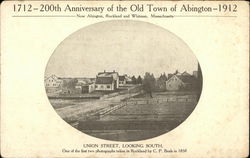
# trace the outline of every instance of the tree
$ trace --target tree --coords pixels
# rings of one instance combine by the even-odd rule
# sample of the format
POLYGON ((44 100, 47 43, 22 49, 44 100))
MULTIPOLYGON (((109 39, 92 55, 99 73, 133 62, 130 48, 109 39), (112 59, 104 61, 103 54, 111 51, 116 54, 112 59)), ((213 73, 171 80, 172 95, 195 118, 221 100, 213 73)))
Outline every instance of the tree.
POLYGON ((132 79, 131 83, 133 84, 137 84, 135 83, 137 82, 135 76, 132 76, 131 81, 132 79))
POLYGON ((63 80, 62 88, 63 87, 64 88, 71 89, 75 89, 75 87, 78 81, 77 79, 72 79, 68 80, 63 80))
POLYGON ((142 84, 142 79, 140 75, 139 75, 136 82, 138 84, 142 84))
POLYGON ((200 66, 199 62, 198 64, 197 79, 197 84, 198 96, 198 100, 199 100, 201 93, 203 82, 203 78, 200 66))
POLYGON ((163 75, 162 74, 162 79, 166 81, 167 79, 167 75, 166 77, 165 71, 163 75))
POLYGON ((161 75, 158 79, 156 83, 156 86, 157 90, 164 91, 166 88, 166 82, 167 78, 164 72, 163 76, 161 73, 161 75))
POLYGON ((143 84, 143 88, 146 93, 150 93, 149 94, 152 99, 153 95, 152 97, 152 92, 155 88, 155 80, 154 75, 147 72, 146 72, 144 77, 143 84))
POLYGON ((175 74, 175 75, 179 73, 177 69, 174 74, 175 74))

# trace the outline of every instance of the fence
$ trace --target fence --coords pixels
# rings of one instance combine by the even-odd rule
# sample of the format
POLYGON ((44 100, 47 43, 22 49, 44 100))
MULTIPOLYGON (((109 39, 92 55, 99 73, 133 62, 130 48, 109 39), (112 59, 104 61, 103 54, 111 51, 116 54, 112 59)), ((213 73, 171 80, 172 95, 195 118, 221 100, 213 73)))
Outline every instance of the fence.
POLYGON ((142 89, 141 85, 136 85, 138 86, 129 87, 121 91, 108 94, 104 95, 101 97, 99 98, 101 99, 105 99, 113 97, 120 95, 123 95, 128 94, 133 95, 133 93, 138 93, 138 92, 142 93, 142 89))
POLYGON ((149 104, 153 104, 168 103, 166 102, 173 103, 195 103, 197 102, 197 98, 194 96, 174 96, 176 97, 171 96, 173 97, 159 98, 139 99, 133 98, 127 99, 123 101, 119 104, 111 104, 109 107, 101 109, 101 110, 96 111, 85 117, 84 116, 84 120, 98 120, 102 117, 109 114, 114 111, 118 109, 123 107, 124 106, 130 105, 137 106, 135 105, 149 104))
POLYGON ((177 96, 175 97, 158 98, 144 99, 138 99, 132 98, 126 101, 129 104, 154 104, 168 102, 197 102, 197 98, 194 96, 190 97, 177 96))
POLYGON ((102 99, 106 99, 112 97, 118 96, 119 94, 119 92, 117 92, 113 93, 104 95, 101 97, 99 98, 102 99))
POLYGON ((122 103, 115 105, 110 105, 109 107, 105 108, 102 109, 89 114, 89 115, 82 117, 83 120, 98 120, 102 117, 122 107, 128 104, 126 103, 128 102, 122 102, 122 103))

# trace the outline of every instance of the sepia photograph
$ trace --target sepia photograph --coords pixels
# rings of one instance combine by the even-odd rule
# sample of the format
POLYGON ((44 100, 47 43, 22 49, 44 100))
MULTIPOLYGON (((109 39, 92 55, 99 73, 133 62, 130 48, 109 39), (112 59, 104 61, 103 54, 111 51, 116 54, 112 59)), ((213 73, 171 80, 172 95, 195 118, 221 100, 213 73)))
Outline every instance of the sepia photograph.
POLYGON ((81 29, 70 35, 58 45, 47 64, 44 81, 46 92, 49 100, 58 115, 70 125, 86 134, 99 138, 107 140, 122 141, 134 141, 147 139, 161 135, 175 128, 179 125, 192 113, 198 102, 201 94, 202 86, 202 73, 198 61, 188 46, 178 37, 172 33, 155 25, 145 22, 125 20, 116 20, 114 21, 107 21, 94 24, 81 29))
POLYGON ((4 1, 1 5, 1 117, 0 125, 1 135, 0 157, 93 157, 97 158, 126 157, 155 157, 159 158, 172 157, 178 158, 201 157, 248 157, 249 151, 249 3, 245 1, 95 1, 88 0, 73 1, 23 1, 4 1))

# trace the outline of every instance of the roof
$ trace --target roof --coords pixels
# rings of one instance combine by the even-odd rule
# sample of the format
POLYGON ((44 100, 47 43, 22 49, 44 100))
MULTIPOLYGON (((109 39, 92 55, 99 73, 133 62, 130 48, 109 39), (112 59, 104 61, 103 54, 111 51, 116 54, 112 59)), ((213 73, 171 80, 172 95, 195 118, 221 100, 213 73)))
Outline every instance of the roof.
POLYGON ((106 74, 107 75, 118 73, 117 74, 119 73, 114 71, 112 72, 99 72, 98 75, 106 74))
POLYGON ((83 86, 84 84, 80 82, 79 84, 79 82, 75 84, 77 85, 75 86, 83 86))
POLYGON ((185 71, 180 75, 187 76, 192 76, 190 74, 185 71))
POLYGON ((96 80, 96 84, 112 84, 113 82, 113 77, 97 77, 96 80))
POLYGON ((168 74, 167 78, 169 79, 175 74, 168 74))
POLYGON ((176 75, 182 82, 187 84, 194 83, 196 79, 196 78, 190 75, 190 76, 176 75))
POLYGON ((171 77, 166 81, 168 82, 171 78, 175 76, 176 77, 181 80, 184 84, 191 84, 195 83, 196 79, 195 77, 190 75, 191 76, 181 75, 171 75, 171 77))
POLYGON ((63 80, 70 80, 74 78, 66 77, 58 77, 58 79, 63 80))
POLYGON ((119 76, 119 80, 122 81, 126 80, 125 79, 125 76, 119 76))
POLYGON ((50 78, 51 78, 55 80, 59 79, 61 79, 56 76, 56 75, 52 75, 48 77, 45 77, 45 80, 49 79, 50 78))

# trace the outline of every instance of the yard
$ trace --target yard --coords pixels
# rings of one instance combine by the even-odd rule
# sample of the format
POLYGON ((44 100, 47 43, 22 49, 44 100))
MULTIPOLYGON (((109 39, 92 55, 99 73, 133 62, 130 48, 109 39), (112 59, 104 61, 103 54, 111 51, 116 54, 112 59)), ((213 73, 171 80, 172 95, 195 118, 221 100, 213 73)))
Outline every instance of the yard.
POLYGON ((195 93, 177 95, 162 93, 154 93, 152 98, 146 95, 139 95, 136 97, 126 100, 127 104, 121 108, 114 111, 100 118, 100 120, 91 122, 90 126, 88 124, 89 122, 84 121, 80 122, 78 128, 84 132, 96 137, 106 139, 124 141, 129 141, 150 138, 154 137, 169 131, 173 129, 183 122, 193 111, 197 103, 196 97, 197 97, 195 93), (169 98, 169 100, 167 102, 165 98, 169 98))
POLYGON ((86 94, 85 96, 79 95, 77 96, 72 94, 72 95, 65 97, 66 96, 62 97, 49 98, 50 102, 55 109, 58 114, 66 121, 71 123, 72 122, 76 122, 80 120, 81 119, 85 118, 94 113, 95 113, 100 110, 107 108, 109 108, 115 105, 119 105, 121 102, 121 100, 123 100, 138 93, 126 93, 122 91, 128 91, 126 90, 118 90, 116 91, 112 91, 106 92, 96 91, 92 93, 86 94))

